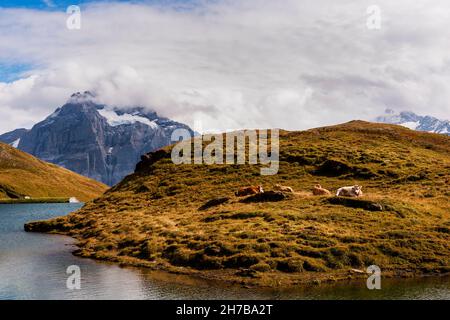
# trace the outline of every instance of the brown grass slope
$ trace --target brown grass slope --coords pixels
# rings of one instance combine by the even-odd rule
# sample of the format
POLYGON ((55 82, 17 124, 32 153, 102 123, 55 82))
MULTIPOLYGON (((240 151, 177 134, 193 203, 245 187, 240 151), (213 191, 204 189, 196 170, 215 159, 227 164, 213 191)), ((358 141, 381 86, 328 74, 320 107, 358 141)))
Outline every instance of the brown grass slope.
POLYGON ((81 201, 88 201, 100 196, 103 192, 107 190, 107 186, 103 184, 52 164, 44 162, 24 152, 18 150, 6 144, 0 143, 0 199, 17 198, 22 198, 29 195, 33 198, 58 198, 75 197, 81 201))
POLYGON ((397 126, 354 121, 346 124, 298 132, 280 132, 280 171, 275 176, 259 176, 259 165, 173 165, 170 159, 170 146, 159 153, 161 159, 152 164, 142 163, 138 172, 126 178, 102 197, 88 204, 81 210, 66 217, 27 225, 28 230, 57 232, 75 236, 79 241, 78 255, 119 262, 124 264, 145 266, 223 280, 270 286, 347 278, 352 268, 362 269, 373 264, 379 265, 385 275, 417 275, 450 272, 450 187, 450 137, 413 131, 397 126), (297 192, 283 201, 262 203, 242 202, 233 195, 238 187, 250 184, 261 184, 269 191, 275 182, 290 186, 297 192), (342 186, 357 184, 363 185, 364 197, 354 201, 334 201, 334 197, 311 196, 310 189, 316 182, 333 191, 342 186), (209 208, 199 208, 212 199, 225 197, 209 208))

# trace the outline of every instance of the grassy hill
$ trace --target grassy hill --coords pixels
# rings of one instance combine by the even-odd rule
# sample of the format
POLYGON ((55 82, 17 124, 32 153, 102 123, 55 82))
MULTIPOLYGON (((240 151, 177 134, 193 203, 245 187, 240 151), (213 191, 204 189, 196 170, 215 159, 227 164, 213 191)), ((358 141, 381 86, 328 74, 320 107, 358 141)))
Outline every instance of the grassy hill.
POLYGON ((79 211, 66 217, 27 225, 27 230, 63 233, 79 239, 78 255, 118 262, 123 264, 144 266, 233 282, 272 286, 336 280, 358 275, 353 269, 362 269, 375 263, 382 269, 383 275, 402 276, 449 273, 450 269, 450 137, 441 135, 413 131, 399 126, 354 121, 345 124, 299 132, 280 132, 280 172, 273 176, 259 176, 259 165, 174 165, 170 159, 170 146, 159 152, 157 161, 152 164, 141 164, 138 172, 129 176, 99 199, 89 203, 79 211), (262 184, 266 191, 271 189, 275 183, 290 186, 296 191, 281 201, 271 202, 246 201, 233 195, 237 188, 251 184, 262 184), (323 196, 313 196, 310 191, 316 182, 333 192, 341 186, 358 184, 363 186, 364 197, 352 200, 323 196), (218 197, 218 204, 208 207, 207 202, 218 197))
POLYGON ((29 196, 33 198, 64 198, 75 197, 81 201, 88 201, 99 196, 108 188, 103 184, 52 164, 44 162, 28 154, 18 150, 6 144, 0 143, 0 199, 14 199, 29 196))

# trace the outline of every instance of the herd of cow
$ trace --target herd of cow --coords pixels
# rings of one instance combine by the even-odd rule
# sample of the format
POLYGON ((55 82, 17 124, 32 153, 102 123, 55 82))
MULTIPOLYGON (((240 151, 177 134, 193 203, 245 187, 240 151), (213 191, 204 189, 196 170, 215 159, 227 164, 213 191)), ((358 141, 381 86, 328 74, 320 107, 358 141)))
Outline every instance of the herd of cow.
MULTIPOLYGON (((339 188, 336 193, 336 196, 357 197, 362 196, 362 187, 358 185, 348 186, 339 188)), ((242 187, 234 194, 239 197, 251 195, 255 194, 264 193, 264 188, 260 185, 256 186, 242 187)), ((312 189, 312 195, 323 195, 328 196, 332 194, 330 191, 324 188, 320 184, 316 184, 312 189)), ((279 184, 274 184, 274 190, 282 192, 294 193, 293 188, 288 186, 283 186, 279 184)))

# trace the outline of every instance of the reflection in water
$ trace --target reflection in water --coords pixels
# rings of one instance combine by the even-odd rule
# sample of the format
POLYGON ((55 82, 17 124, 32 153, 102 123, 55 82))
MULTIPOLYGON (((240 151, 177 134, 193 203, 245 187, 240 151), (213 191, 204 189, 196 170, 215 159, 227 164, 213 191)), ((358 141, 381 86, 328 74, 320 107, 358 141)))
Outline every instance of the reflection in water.
POLYGON ((72 239, 64 236, 24 233, 23 224, 28 221, 45 219, 66 214, 79 208, 80 204, 24 204, 20 205, 0 205, 0 299, 450 299, 450 278, 411 279, 393 280, 383 279, 382 290, 368 290, 365 286, 365 281, 308 288, 300 288, 285 290, 264 290, 246 289, 235 286, 225 286, 210 282, 134 268, 122 268, 117 266, 76 257, 71 254, 74 248, 72 239), (81 290, 70 290, 66 288, 67 275, 66 270, 69 265, 80 265, 82 278, 81 290))
POLYGON ((259 290, 253 289, 246 289, 236 286, 219 286, 216 284, 199 281, 194 285, 190 285, 180 286, 180 279, 174 279, 172 275, 166 275, 166 281, 162 282, 156 282, 154 273, 149 272, 146 274, 141 272, 143 286, 146 291, 146 298, 154 299, 155 291, 160 291, 162 298, 171 299, 292 299, 301 299, 305 300, 314 299, 340 300, 345 299, 450 299, 450 278, 444 278, 412 279, 405 279, 399 280, 387 279, 383 280, 383 285, 382 290, 368 290, 364 280, 356 282, 342 283, 342 282, 331 285, 324 285, 317 287, 296 288, 276 290, 272 289, 259 290))

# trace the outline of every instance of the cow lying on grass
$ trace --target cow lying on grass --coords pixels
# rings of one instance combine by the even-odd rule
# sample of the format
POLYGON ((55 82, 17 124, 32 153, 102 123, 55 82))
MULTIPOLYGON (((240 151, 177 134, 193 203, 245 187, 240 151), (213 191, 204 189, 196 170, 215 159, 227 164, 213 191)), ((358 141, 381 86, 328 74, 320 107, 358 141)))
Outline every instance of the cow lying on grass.
POLYGON ((259 186, 255 186, 243 187, 239 189, 238 190, 235 194, 236 196, 241 197, 255 194, 264 193, 264 191, 261 185, 257 185, 259 186))
POLYGON ((353 185, 355 186, 342 187, 337 190, 336 196, 357 197, 362 196, 362 187, 358 185, 353 185))
POLYGON ((319 184, 318 184, 314 186, 312 190, 313 195, 331 195, 331 192, 328 190, 324 188, 319 184))
POLYGON ((275 184, 274 189, 275 190, 279 191, 284 192, 294 193, 294 191, 291 187, 287 186, 283 186, 279 184, 275 184))

